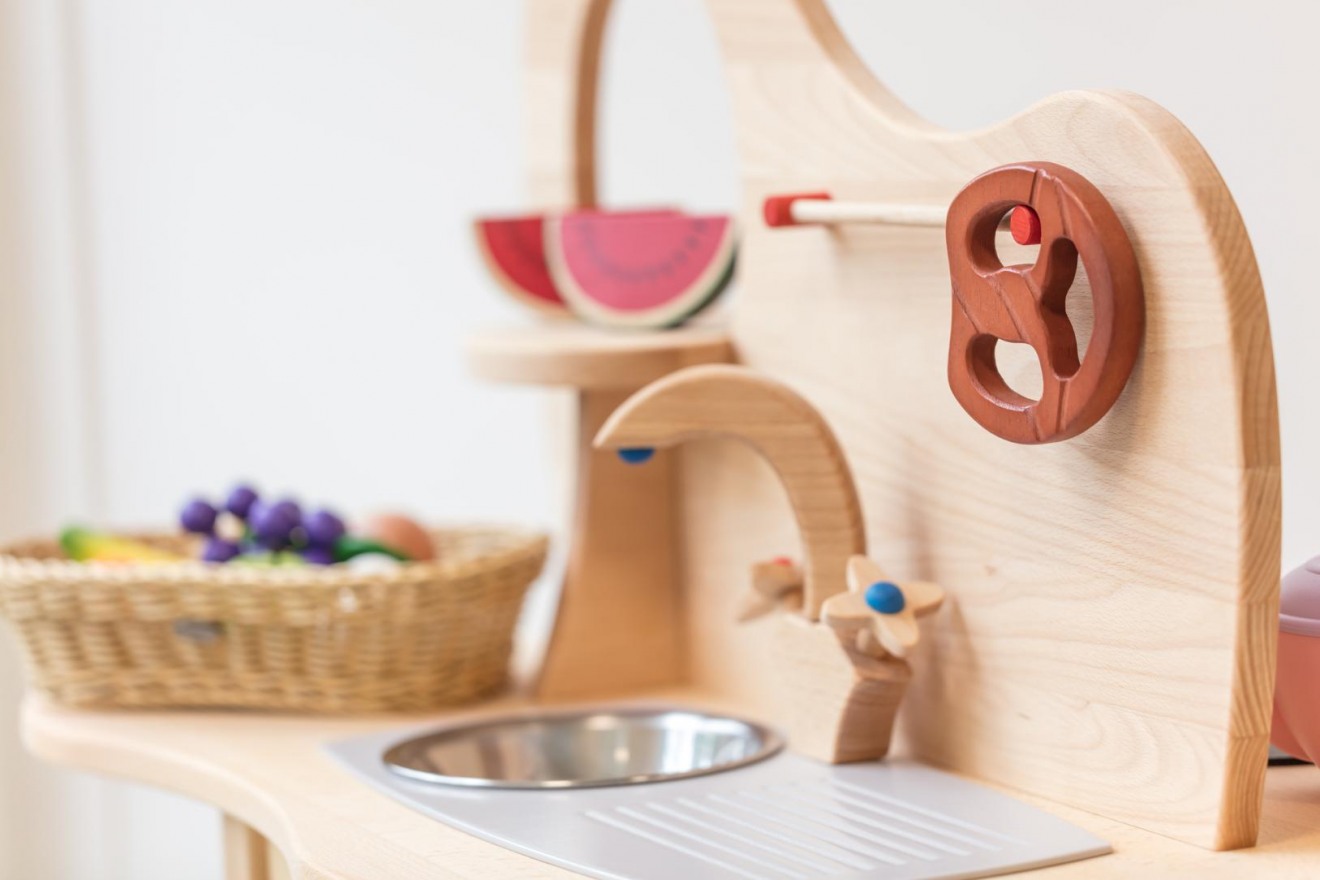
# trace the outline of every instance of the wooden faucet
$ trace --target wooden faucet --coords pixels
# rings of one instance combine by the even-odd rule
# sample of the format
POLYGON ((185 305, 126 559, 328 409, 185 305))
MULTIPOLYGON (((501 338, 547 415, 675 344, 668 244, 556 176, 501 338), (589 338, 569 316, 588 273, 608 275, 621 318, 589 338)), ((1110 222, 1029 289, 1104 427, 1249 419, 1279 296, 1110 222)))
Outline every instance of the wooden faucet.
MULTIPOLYGON (((594 440, 597 448, 617 449, 624 460, 643 463, 655 448, 720 435, 745 442, 765 458, 784 484, 799 527, 803 546, 800 613, 779 614, 776 654, 789 700, 790 742, 796 750, 832 763, 874 759, 888 752, 895 714, 912 671, 903 657, 918 637, 913 617, 937 610, 944 593, 934 584, 899 585, 886 579, 877 565, 865 557, 866 541, 856 488, 847 461, 832 430, 817 410, 790 388, 742 366, 712 365, 687 368, 650 384, 625 401, 607 420, 594 440)), ((795 567, 781 564, 776 572, 761 564, 755 569, 751 613, 774 610, 776 597, 791 592, 795 567)))

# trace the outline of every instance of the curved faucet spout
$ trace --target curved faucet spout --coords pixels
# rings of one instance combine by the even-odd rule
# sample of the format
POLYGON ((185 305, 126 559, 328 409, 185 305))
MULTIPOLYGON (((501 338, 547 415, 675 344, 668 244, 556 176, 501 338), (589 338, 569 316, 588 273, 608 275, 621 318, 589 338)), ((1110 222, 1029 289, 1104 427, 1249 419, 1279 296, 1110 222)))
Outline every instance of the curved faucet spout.
POLYGON ((713 365, 687 368, 655 382, 630 397, 608 419, 593 442, 596 447, 628 451, 630 460, 644 461, 647 450, 710 436, 727 436, 748 443, 767 460, 784 484, 797 521, 804 550, 804 614, 811 620, 818 619, 823 601, 845 590, 848 558, 866 552, 863 522, 852 474, 834 433, 816 409, 790 388, 744 367, 713 365))

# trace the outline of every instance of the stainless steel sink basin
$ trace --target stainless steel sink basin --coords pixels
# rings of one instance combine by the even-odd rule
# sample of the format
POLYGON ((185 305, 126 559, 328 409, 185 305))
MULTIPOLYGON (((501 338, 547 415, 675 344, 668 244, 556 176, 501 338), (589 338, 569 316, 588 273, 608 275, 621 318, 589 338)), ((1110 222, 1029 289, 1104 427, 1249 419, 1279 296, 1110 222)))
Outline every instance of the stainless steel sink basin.
POLYGON ((744 766, 770 757, 783 749, 783 740, 775 731, 750 721, 678 709, 654 708, 614 709, 507 717, 439 730, 394 745, 384 754, 384 762, 391 771, 412 779, 451 785, 492 788, 557 789, 636 784, 694 777, 744 766))

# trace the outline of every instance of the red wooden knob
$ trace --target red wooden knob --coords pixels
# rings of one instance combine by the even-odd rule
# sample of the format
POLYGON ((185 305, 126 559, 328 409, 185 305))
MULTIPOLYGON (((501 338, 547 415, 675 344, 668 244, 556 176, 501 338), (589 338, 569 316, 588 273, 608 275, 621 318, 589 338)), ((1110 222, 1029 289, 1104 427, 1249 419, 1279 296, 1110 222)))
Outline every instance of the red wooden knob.
POLYGON ((763 216, 767 226, 774 228, 788 226, 797 225, 792 216, 792 206, 794 202, 801 200, 831 200, 831 195, 826 192, 803 193, 768 196, 763 203, 763 216))
POLYGON ((1020 245, 1038 245, 1042 241, 1040 220, 1039 215, 1030 207, 1023 205, 1019 205, 1013 208, 1010 217, 1010 229, 1012 237, 1020 245))
POLYGON ((1095 424, 1116 402, 1134 366, 1144 331, 1144 296, 1138 263, 1127 234, 1116 214, 1101 192, 1075 171, 1050 163, 1027 163, 994 169, 974 179, 955 198, 947 215, 946 236, 953 290, 953 309, 948 371, 950 388, 961 405, 980 425, 1005 440, 1030 444, 1059 441, 1078 435, 1095 424), (1004 213, 1018 206, 1027 206, 1039 221, 1040 253, 1034 265, 1003 266, 995 250, 995 232, 1004 213), (1028 344, 1037 352, 1044 380, 1041 398, 1034 401, 1010 389, 996 366, 995 350, 998 340, 1028 344), (1094 325, 1085 358, 1079 361, 1075 331, 1064 309, 1079 258, 1085 267, 1093 295, 1094 325))

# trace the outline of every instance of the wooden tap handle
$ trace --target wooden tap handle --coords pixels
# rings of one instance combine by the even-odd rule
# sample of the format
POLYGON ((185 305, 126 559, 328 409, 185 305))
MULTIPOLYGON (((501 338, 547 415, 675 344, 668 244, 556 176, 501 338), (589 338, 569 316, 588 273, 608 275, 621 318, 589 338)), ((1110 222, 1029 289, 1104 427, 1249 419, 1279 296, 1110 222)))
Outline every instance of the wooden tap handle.
POLYGON ((947 216, 946 235, 953 294, 952 324, 948 368, 949 385, 960 404, 983 428, 1006 440, 1030 445, 1072 438, 1094 425, 1116 402, 1134 366, 1144 331, 1144 296, 1138 262, 1124 227, 1106 199, 1089 181, 1067 167, 1041 162, 1005 166, 986 172, 969 183, 952 202, 947 216), (1040 252, 1035 264, 1004 266, 996 253, 995 233, 1007 211, 1023 205, 1031 208, 1039 220, 1040 252), (996 366, 995 350, 998 340, 1029 344, 1039 357, 1044 381, 1040 400, 1032 400, 1010 389, 996 366), (1094 303, 1094 326, 1086 355, 1079 363, 1076 334, 1064 305, 1074 280, 1079 257, 1087 272, 1094 303))

